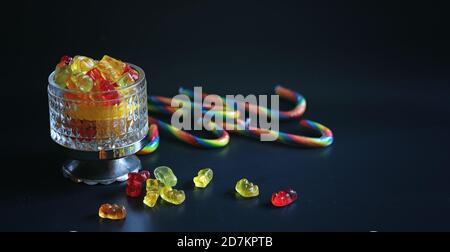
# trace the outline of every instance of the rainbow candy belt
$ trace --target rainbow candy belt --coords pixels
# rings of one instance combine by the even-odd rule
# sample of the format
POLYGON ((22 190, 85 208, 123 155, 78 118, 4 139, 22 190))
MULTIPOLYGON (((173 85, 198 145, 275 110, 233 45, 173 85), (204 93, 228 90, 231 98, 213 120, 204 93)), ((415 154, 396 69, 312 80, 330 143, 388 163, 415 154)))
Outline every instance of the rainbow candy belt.
MULTIPOLYGON (((332 131, 320 123, 305 119, 301 119, 299 123, 301 127, 312 130, 320 134, 320 137, 309 137, 254 127, 250 126, 248 122, 240 121, 238 111, 231 110, 225 105, 224 107, 214 111, 216 115, 226 118, 232 118, 234 123, 230 124, 227 119, 222 128, 213 122, 209 122, 213 134, 218 138, 212 139, 200 138, 155 118, 149 116, 149 136, 151 140, 138 154, 140 155, 147 154, 154 152, 159 145, 159 136, 158 127, 165 131, 176 138, 191 145, 202 148, 218 148, 223 147, 229 143, 230 138, 228 132, 254 137, 259 137, 263 134, 270 134, 274 136, 277 142, 295 146, 315 148, 321 148, 331 145, 333 141, 333 135, 332 131)), ((286 111, 273 111, 268 108, 259 106, 252 104, 245 104, 246 111, 250 113, 255 113, 259 115, 265 115, 269 118, 277 112, 279 120, 288 120, 299 119, 304 113, 306 109, 306 100, 302 95, 294 91, 281 86, 275 86, 275 93, 281 97, 295 104, 293 109, 286 111)), ((173 114, 178 108, 171 107, 172 98, 157 96, 148 96, 148 111, 154 113, 173 114)), ((191 102, 190 106, 183 106, 182 109, 190 109, 199 108, 204 115, 210 109, 191 102)), ((180 88, 179 93, 184 94, 193 99, 194 95, 193 90, 180 88)), ((225 103, 225 97, 220 97, 224 105, 225 103)), ((202 92, 202 97, 209 95, 202 92)))

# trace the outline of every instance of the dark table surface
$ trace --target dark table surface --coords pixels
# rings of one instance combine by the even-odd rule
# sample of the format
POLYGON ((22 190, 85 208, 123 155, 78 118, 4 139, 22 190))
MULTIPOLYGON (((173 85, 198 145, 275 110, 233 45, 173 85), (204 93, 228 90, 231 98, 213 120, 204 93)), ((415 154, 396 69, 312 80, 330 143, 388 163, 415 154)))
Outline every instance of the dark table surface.
MULTIPOLYGON (((162 4, 127 2, 127 8, 111 4, 95 3, 66 7, 61 2, 46 4, 25 1, 18 6, 9 20, 6 57, 16 64, 7 73, 8 86, 1 93, 3 111, 1 148, 3 176, 0 205, 0 230, 29 231, 388 231, 450 231, 450 160, 448 147, 450 122, 448 43, 443 7, 435 5, 425 6, 411 2, 393 4, 381 3, 285 2, 214 3, 210 1, 162 4), (144 206, 141 198, 132 199, 125 196, 125 182, 100 187, 76 184, 62 177, 60 168, 64 158, 58 146, 50 140, 49 131, 46 80, 60 56, 81 54, 98 58, 106 54, 137 64, 144 69, 149 77, 149 94, 175 95, 179 86, 202 86, 205 92, 223 94, 270 94, 277 83, 301 92, 307 99, 305 118, 316 120, 330 127, 335 135, 335 143, 327 149, 300 149, 273 143, 265 143, 233 135, 227 148, 214 150, 195 149, 162 133, 160 146, 155 153, 141 157, 143 168, 151 171, 160 164, 172 167, 187 198, 181 206, 158 204, 153 210, 144 206), (287 186, 295 187, 300 199, 288 208, 274 209, 269 203, 271 192, 287 186), (99 205, 105 202, 125 204, 129 216, 123 221, 100 220, 97 214, 99 205), (260 186, 261 193, 258 198, 247 200, 236 199, 233 189, 236 181, 244 176, 260 186), (193 189, 192 178, 201 167, 211 167, 215 174, 213 182, 204 190, 193 189)), ((298 132, 294 122, 282 124, 282 130, 298 132)))

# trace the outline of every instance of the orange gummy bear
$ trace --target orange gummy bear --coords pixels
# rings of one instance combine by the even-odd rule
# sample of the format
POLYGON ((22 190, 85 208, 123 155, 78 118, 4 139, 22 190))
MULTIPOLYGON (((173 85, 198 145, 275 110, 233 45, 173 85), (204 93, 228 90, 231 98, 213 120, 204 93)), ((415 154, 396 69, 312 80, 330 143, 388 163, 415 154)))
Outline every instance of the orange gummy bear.
POLYGON ((105 218, 113 220, 120 220, 125 218, 127 214, 125 207, 121 205, 113 204, 114 205, 108 204, 102 204, 99 209, 98 213, 101 218, 105 218))

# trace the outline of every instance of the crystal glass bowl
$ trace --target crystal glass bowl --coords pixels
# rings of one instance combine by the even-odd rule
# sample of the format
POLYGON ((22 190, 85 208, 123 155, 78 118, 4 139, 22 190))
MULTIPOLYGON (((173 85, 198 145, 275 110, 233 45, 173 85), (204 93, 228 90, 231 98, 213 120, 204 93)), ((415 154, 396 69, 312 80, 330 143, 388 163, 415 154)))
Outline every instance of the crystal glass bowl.
POLYGON ((64 174, 77 181, 91 184, 100 183, 104 184, 126 179, 127 172, 140 168, 140 161, 133 154, 140 150, 146 144, 148 131, 147 94, 147 85, 144 71, 137 66, 130 64, 139 74, 139 79, 132 85, 119 89, 85 93, 80 91, 61 88, 54 82, 54 72, 51 73, 48 79, 48 92, 50 123, 50 134, 53 141, 64 147, 73 159, 68 161, 63 167, 64 174))

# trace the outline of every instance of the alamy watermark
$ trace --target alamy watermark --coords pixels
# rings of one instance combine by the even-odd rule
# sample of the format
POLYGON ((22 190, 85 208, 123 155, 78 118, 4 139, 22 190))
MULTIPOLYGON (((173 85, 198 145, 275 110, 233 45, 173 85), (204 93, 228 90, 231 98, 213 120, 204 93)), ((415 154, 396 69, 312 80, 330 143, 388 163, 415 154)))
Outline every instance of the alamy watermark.
POLYGON ((223 98, 217 95, 203 95, 202 91, 202 87, 194 87, 193 98, 192 104, 190 97, 184 94, 175 95, 171 102, 171 106, 178 109, 172 114, 171 121, 172 126, 182 130, 201 130, 205 129, 210 131, 217 127, 230 130, 245 130, 258 128, 262 130, 260 136, 260 141, 274 141, 278 138, 279 124, 279 95, 270 95, 270 113, 267 113, 269 95, 255 95, 251 94, 244 97, 243 95, 227 95, 223 98), (237 118, 230 116, 224 116, 224 112, 230 114, 237 115, 237 118), (197 122, 192 126, 191 121, 197 122), (194 117, 192 120, 192 113, 194 117))

